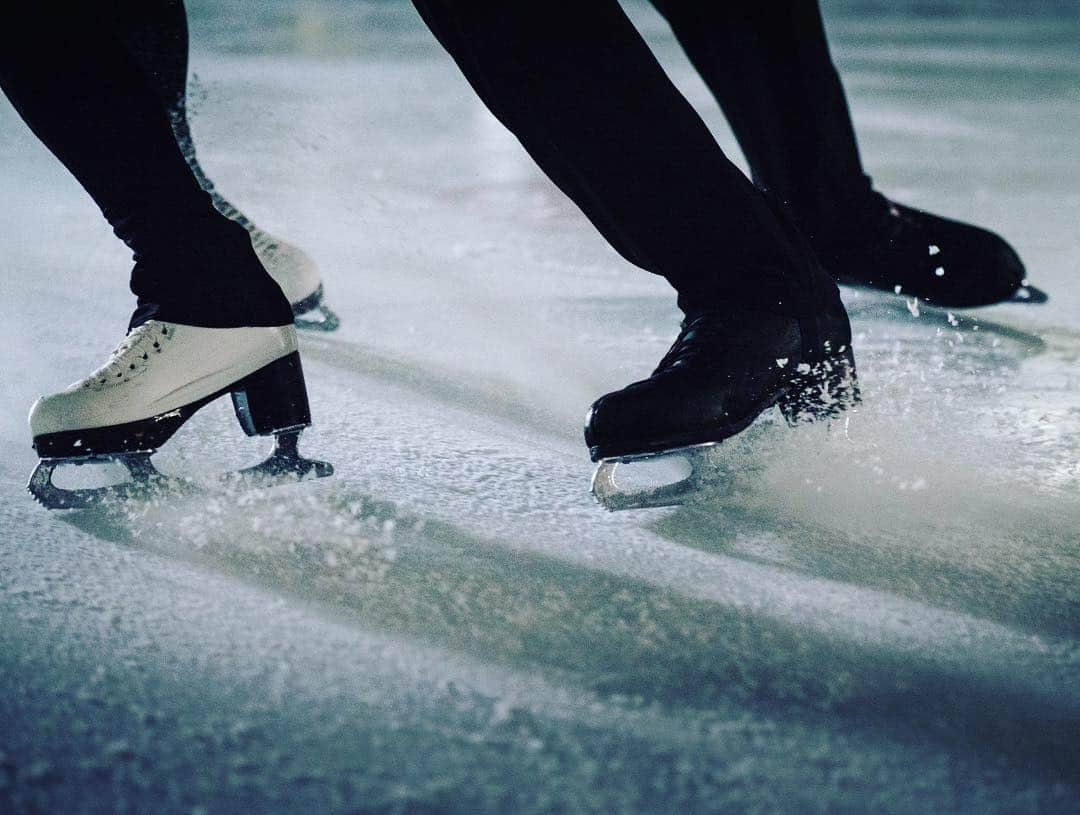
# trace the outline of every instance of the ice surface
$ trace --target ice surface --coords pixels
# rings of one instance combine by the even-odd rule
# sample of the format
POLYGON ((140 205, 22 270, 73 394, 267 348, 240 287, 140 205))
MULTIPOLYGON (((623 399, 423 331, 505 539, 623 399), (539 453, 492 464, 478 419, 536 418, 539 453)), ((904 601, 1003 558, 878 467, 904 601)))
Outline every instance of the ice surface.
MULTIPOLYGON (((24 418, 33 397, 85 375, 114 346, 130 312, 126 257, 80 189, 1 102, 3 289, 9 312, 0 327, 6 374, 0 407, 0 808, 51 811, 377 811, 1073 812, 1078 806, 1080 699, 1080 162, 1080 24, 1074 3, 827 3, 825 12, 861 136, 864 159, 877 184, 906 203, 992 226, 1014 242, 1050 303, 949 314, 868 293, 848 292, 866 403, 846 424, 778 433, 748 450, 732 495, 702 508, 609 515, 592 504, 579 422, 592 398, 650 371, 677 329, 666 284, 622 263, 487 114, 407 5, 365 2, 232 4, 200 0, 192 4, 194 129, 204 165, 222 190, 263 226, 302 246, 320 261, 341 332, 302 338, 316 423, 304 450, 336 463, 336 478, 297 487, 112 511, 45 514, 21 490, 34 462, 24 418)), ((162 469, 219 468, 257 461, 263 445, 240 437, 225 404, 194 419, 160 458, 162 469)), ((665 65, 734 156, 739 155, 719 113, 654 12, 631 6, 665 65)))

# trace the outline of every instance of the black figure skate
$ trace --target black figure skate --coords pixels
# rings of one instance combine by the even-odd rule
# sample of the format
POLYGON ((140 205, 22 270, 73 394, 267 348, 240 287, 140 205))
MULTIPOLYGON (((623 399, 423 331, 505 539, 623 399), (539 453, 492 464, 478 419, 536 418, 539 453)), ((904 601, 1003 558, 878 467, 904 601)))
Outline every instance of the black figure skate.
POLYGON ((873 288, 924 300, 935 306, 964 308, 989 305, 1002 302, 1042 303, 1048 299, 1045 293, 1027 282, 1025 268, 1016 251, 1000 236, 983 228, 949 219, 895 203, 876 193, 874 212, 866 215, 841 238, 814 240, 814 247, 822 264, 840 283, 873 288))
POLYGON ((776 404, 789 424, 836 417, 859 400, 849 322, 838 298, 817 316, 801 320, 760 311, 734 309, 706 312, 686 319, 675 342, 651 376, 595 401, 586 418, 585 437, 592 460, 600 462, 592 481, 592 493, 603 506, 612 510, 685 504, 715 479, 719 443, 747 429, 761 413, 776 404), (665 456, 681 457, 691 465, 689 475, 663 486, 627 490, 615 482, 619 465, 665 456))

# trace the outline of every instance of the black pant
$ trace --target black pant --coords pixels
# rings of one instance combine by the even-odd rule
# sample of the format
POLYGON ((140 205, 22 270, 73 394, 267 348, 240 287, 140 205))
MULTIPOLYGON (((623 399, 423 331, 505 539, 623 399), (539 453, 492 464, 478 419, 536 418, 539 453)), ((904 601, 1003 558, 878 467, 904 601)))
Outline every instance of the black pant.
POLYGON ((140 66, 168 115, 174 136, 188 165, 202 189, 210 194, 216 208, 231 219, 250 229, 255 226, 234 206, 222 197, 200 165, 187 118, 186 104, 188 61, 188 38, 187 15, 183 0, 103 0, 98 6, 105 11, 110 26, 124 44, 132 57, 140 66))
POLYGON ((701 2, 697 0, 651 0, 665 16, 695 68, 719 102, 759 185, 772 191, 789 205, 815 246, 825 246, 844 237, 864 218, 872 220, 882 206, 863 170, 844 90, 831 59, 817 0, 743 0, 724 2, 701 2))
POLYGON ((798 249, 788 243, 767 200, 724 155, 698 115, 674 87, 615 0, 591 0, 587 3, 522 0, 512 3, 414 0, 424 19, 492 112, 513 132, 547 175, 569 195, 616 249, 633 264, 666 277, 679 292, 679 303, 687 313, 734 303, 796 314, 812 307, 805 296, 798 249))
MULTIPOLYGON (((802 250, 788 241, 776 221, 776 210, 725 157, 693 109, 677 92, 614 0, 497 3, 416 0, 422 15, 493 112, 515 133, 538 163, 629 261, 667 278, 677 288, 683 309, 693 311, 733 302, 790 313, 809 310, 802 250)), ((179 0, 155 5, 113 0, 111 21, 83 12, 64 17, 24 10, 25 23, 8 27, 0 63, 0 82, 26 120, 81 181, 137 256, 132 286, 141 299, 160 302, 170 312, 214 311, 218 298, 257 284, 234 230, 213 212, 199 180, 183 160, 185 150, 196 167, 183 113, 187 42, 183 8, 179 0), (192 282, 207 287, 198 304, 191 298, 192 282)), ((812 235, 823 234, 854 212, 871 189, 860 165, 843 94, 830 61, 815 3, 765 0, 718 4, 665 0, 659 5, 730 119, 759 182, 790 203, 812 235)), ((269 299, 246 297, 249 308, 270 313, 269 299)), ((227 306, 215 323, 237 318, 227 306)))
POLYGON ((220 214, 189 168, 175 138, 162 92, 182 80, 186 65, 186 30, 175 27, 184 20, 182 4, 146 3, 146 11, 135 1, 118 5, 128 21, 143 20, 141 40, 146 45, 171 21, 172 34, 162 34, 163 47, 135 51, 113 26, 108 4, 66 3, 59 8, 43 3, 20 3, 0 27, 0 85, 27 123, 88 191, 118 235, 133 251, 135 262, 130 284, 139 301, 133 324, 151 317, 202 326, 277 325, 292 323, 291 309, 278 287, 261 266, 245 229, 220 214), (136 55, 152 54, 156 68, 147 71, 136 55))

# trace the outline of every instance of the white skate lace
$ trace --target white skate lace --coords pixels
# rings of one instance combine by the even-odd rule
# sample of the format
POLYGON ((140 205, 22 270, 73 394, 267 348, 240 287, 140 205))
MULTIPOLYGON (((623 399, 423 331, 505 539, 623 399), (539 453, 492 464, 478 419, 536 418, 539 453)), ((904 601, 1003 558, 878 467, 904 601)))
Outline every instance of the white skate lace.
POLYGON ((150 321, 131 330, 111 354, 108 362, 82 381, 83 388, 100 388, 121 383, 136 375, 146 368, 157 354, 161 353, 166 345, 175 334, 175 326, 157 321, 150 321))

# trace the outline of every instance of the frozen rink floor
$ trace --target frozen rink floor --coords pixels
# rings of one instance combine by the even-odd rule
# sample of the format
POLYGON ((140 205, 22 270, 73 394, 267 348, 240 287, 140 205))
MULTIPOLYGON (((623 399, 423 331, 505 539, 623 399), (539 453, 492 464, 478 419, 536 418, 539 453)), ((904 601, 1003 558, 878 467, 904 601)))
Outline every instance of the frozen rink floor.
MULTIPOLYGON (((606 514, 593 504, 580 420, 594 397, 648 373, 674 336, 678 317, 667 285, 618 259, 481 106, 408 4, 287 0, 259 5, 192 0, 192 122, 203 165, 224 193, 266 228, 306 248, 320 263, 342 330, 301 339, 316 422, 304 449, 337 465, 334 479, 275 490, 121 509, 47 514, 23 490, 34 461, 25 416, 34 398, 87 374, 119 340, 131 308, 127 256, 84 193, 0 100, 0 235, 6 315, 0 327, 0 812, 496 812, 1071 813, 1080 810, 1080 17, 1075 2, 825 2, 826 19, 857 122, 865 165, 881 189, 902 202, 994 227, 1013 242, 1051 303, 948 314, 848 291, 866 403, 843 430, 777 428, 755 444, 731 445, 739 476, 732 496, 694 508, 606 514)), ((193 419, 161 455, 162 469, 215 471, 252 461, 265 445, 242 437, 222 402, 193 419)), ((652 10, 630 5, 652 45, 732 156, 740 155, 715 105, 652 10)))

